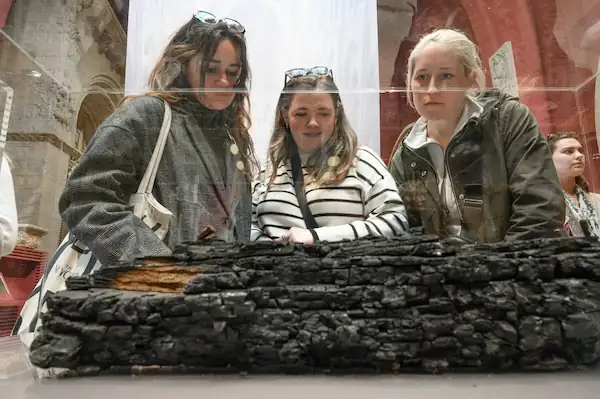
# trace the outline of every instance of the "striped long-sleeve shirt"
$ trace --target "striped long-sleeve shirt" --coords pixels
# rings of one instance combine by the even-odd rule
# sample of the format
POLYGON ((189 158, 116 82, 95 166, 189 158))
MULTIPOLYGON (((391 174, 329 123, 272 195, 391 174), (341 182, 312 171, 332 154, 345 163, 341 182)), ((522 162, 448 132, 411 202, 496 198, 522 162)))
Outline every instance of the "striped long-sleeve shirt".
MULTIPOLYGON (((353 166, 344 180, 334 185, 318 186, 311 184, 305 184, 305 190, 308 206, 319 227, 313 230, 320 241, 338 241, 346 239, 356 239, 367 236, 390 236, 402 234, 409 228, 405 208, 398 191, 395 181, 380 157, 367 147, 361 147, 357 152, 356 158, 353 166)), ((278 239, 292 227, 306 228, 295 192, 291 167, 288 163, 279 167, 274 181, 269 184, 270 173, 263 170, 253 185, 253 217, 251 233, 251 240, 278 239)), ((307 171, 303 168, 306 183, 307 171)))

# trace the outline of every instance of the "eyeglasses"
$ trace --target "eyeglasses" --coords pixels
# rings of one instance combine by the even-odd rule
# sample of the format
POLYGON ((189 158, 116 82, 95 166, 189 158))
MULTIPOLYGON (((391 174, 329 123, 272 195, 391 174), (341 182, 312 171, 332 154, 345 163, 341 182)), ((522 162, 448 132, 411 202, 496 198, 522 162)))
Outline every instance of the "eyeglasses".
POLYGON ((218 18, 211 13, 204 11, 198 11, 193 15, 195 19, 203 23, 208 24, 217 24, 221 22, 226 23, 227 27, 234 31, 244 34, 245 33, 245 29, 242 24, 237 21, 233 19, 227 18, 218 18))
POLYGON ((284 87, 290 81, 297 78, 309 75, 324 76, 330 76, 333 80, 333 74, 332 70, 327 67, 323 66, 316 66, 311 68, 297 68, 291 69, 285 72, 284 87))

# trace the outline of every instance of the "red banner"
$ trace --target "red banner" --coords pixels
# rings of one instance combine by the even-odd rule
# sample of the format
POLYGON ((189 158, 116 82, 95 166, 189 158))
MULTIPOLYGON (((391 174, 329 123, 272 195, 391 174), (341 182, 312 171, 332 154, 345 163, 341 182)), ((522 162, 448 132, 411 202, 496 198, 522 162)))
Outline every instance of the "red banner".
POLYGON ((1 30, 4 26, 6 22, 13 0, 0 0, 0 28, 1 30))

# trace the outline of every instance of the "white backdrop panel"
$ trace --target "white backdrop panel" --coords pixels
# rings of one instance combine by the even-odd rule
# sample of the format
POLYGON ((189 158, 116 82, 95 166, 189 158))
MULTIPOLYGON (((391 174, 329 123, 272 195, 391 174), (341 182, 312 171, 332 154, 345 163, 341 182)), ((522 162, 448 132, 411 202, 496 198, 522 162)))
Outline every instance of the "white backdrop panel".
POLYGON ((254 139, 259 157, 264 160, 272 126, 276 103, 284 81, 284 72, 289 68, 322 65, 330 67, 333 71, 335 80, 340 89, 347 114, 352 125, 356 130, 361 144, 366 145, 379 153, 380 147, 380 131, 377 20, 376 0, 305 0, 301 2, 286 0, 131 0, 129 12, 126 83, 126 94, 138 94, 146 91, 147 78, 156 61, 173 33, 197 10, 204 10, 238 20, 245 26, 252 77, 251 98, 252 124, 251 133, 254 139))

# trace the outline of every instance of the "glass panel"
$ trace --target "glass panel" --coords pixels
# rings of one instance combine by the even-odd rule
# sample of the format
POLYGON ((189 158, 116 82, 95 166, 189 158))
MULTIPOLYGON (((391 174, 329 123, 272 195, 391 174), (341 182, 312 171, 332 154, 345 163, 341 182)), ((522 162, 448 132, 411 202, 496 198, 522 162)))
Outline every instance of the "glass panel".
POLYGON ((544 134, 560 131, 573 131, 580 135, 585 150, 587 167, 585 174, 593 191, 600 188, 597 170, 598 61, 600 54, 600 3, 593 0, 551 1, 542 3, 535 0, 512 2, 469 0, 372 0, 325 1, 308 0, 301 4, 264 0, 250 2, 205 0, 183 2, 95 0, 65 10, 61 3, 25 6, 24 2, 10 2, 0 10, 0 21, 5 21, 2 30, 0 79, 14 90, 15 101, 10 117, 7 152, 12 160, 20 223, 36 225, 48 230, 40 248, 52 253, 66 232, 57 211, 60 194, 69 173, 102 121, 116 109, 126 94, 143 93, 150 72, 171 34, 196 11, 205 9, 219 16, 229 16, 245 25, 253 79, 250 93, 252 124, 251 132, 260 159, 264 160, 276 112, 275 105, 287 68, 325 65, 332 69, 351 122, 362 144, 369 146, 387 163, 401 130, 420 116, 407 102, 406 83, 408 56, 421 37, 436 28, 452 28, 464 31, 479 47, 487 88, 498 87, 518 96, 534 114, 544 134))
MULTIPOLYGON (((68 232, 59 211, 61 201, 104 207, 100 214, 83 223, 84 210, 71 218, 71 228, 78 229, 78 238, 87 242, 136 226, 129 235, 107 247, 97 246, 107 258, 119 252, 119 245, 130 243, 143 233, 161 249, 200 237, 211 229, 203 225, 218 219, 229 239, 240 231, 230 228, 234 220, 249 221, 250 212, 238 219, 218 208, 223 202, 233 206, 235 197, 211 199, 216 211, 201 204, 204 194, 225 184, 229 176, 218 168, 240 149, 237 144, 218 156, 209 151, 232 137, 215 138, 219 131, 205 116, 211 112, 199 106, 202 97, 236 86, 228 80, 237 77, 237 66, 209 84, 200 76, 202 43, 194 43, 187 52, 178 47, 168 54, 183 57, 161 59, 166 45, 177 29, 199 11, 209 11, 218 18, 233 18, 244 26, 251 74, 250 90, 236 87, 235 92, 249 95, 252 125, 249 130, 259 159, 264 165, 273 133, 285 126, 285 137, 291 137, 289 104, 277 104, 286 81, 285 72, 293 68, 327 67, 340 90, 341 102, 360 145, 369 147, 388 166, 403 129, 422 118, 422 137, 434 140, 430 126, 456 127, 464 114, 479 122, 481 114, 467 109, 461 96, 457 115, 436 118, 419 111, 407 101, 418 92, 408 88, 410 55, 423 36, 437 29, 448 28, 463 31, 478 47, 482 70, 481 91, 497 89, 518 97, 536 119, 527 133, 538 128, 544 134, 574 132, 586 161, 582 172, 592 193, 600 192, 600 68, 600 0, 305 0, 298 2, 279 0, 105 0, 65 1, 15 0, 0 3, 0 82, 14 91, 6 140, 20 225, 34 225, 37 236, 20 235, 18 246, 47 252, 49 260, 68 232), (128 96, 143 95, 153 90, 164 96, 174 81, 182 84, 170 94, 184 96, 194 89, 198 95, 173 104, 173 124, 186 131, 188 143, 181 146, 180 136, 168 136, 172 161, 185 163, 177 168, 160 167, 159 183, 173 191, 153 190, 161 204, 169 201, 177 223, 188 223, 190 227, 171 233, 166 239, 157 239, 133 216, 129 225, 112 228, 125 216, 133 215, 129 202, 146 168, 151 145, 114 156, 133 135, 141 143, 159 131, 147 129, 148 124, 162 119, 162 115, 145 115, 123 121, 123 102, 128 96), (116 172, 93 181, 106 189, 98 193, 82 190, 75 199, 63 194, 66 183, 91 142, 102 138, 99 128, 102 124, 124 134, 112 140, 106 161, 91 166, 116 172), (164 67, 157 83, 169 83, 153 89, 148 83, 157 64, 164 67), (194 180, 200 173, 211 174, 211 183, 198 187, 194 180), (183 103, 197 108, 191 113, 174 110, 183 103), (201 155, 186 163, 186 156, 193 151, 201 155), (209 152, 212 164, 202 157, 209 152), (197 136, 207 139, 198 145, 197 136)), ((481 181, 491 172, 508 176, 488 193, 488 203, 467 196, 467 187, 474 192, 483 185, 471 180, 461 182, 461 192, 453 186, 443 155, 435 160, 428 149, 424 158, 429 168, 414 175, 404 194, 405 202, 425 215, 411 227, 420 227, 433 211, 438 211, 432 224, 444 237, 457 234, 451 228, 478 229, 484 222, 469 227, 460 211, 474 204, 487 211, 497 206, 496 200, 503 197, 505 213, 494 220, 512 218, 516 198, 524 200, 514 188, 505 158, 525 155, 531 147, 503 142, 497 162, 485 169, 480 164, 457 161, 462 174, 481 171, 481 181), (414 183, 429 176, 427 192, 439 199, 430 206, 417 197, 409 204, 414 183)), ((339 217, 343 203, 359 204, 358 223, 372 216, 365 199, 372 197, 363 192, 355 198, 344 198, 327 214, 339 217)), ((491 118, 480 136, 506 125, 498 142, 523 127, 517 122, 491 118)), ((562 199, 572 176, 557 180, 553 169, 548 175, 554 189, 544 200, 562 199)), ((507 313, 500 330, 516 340, 516 323, 507 313)), ((339 130, 338 102, 333 113, 322 112, 318 116, 339 130)), ((488 230, 498 234, 489 241, 506 239, 510 219, 503 226, 492 225, 488 230)), ((475 85, 473 71, 456 61, 458 76, 475 85)), ((307 227, 297 198, 292 219, 307 227)), ((324 137, 320 121, 312 131, 299 132, 309 137, 324 137)), ((146 242, 135 242, 122 257, 134 256, 146 242)), ((470 141, 464 145, 465 151, 483 151, 476 161, 488 154, 470 141)), ((564 223, 562 202, 552 222, 564 223)), ((447 87, 432 85, 423 89, 448 94, 447 87)), ((433 107, 457 105, 451 101, 432 101, 433 107)), ((0 115, 6 107, 6 95, 0 93, 0 115)), ((532 169, 549 159, 544 145, 544 156, 532 169)), ((0 278, 0 295, 8 289, 0 278)), ((289 180, 289 197, 296 195, 289 180)), ((220 120, 229 128, 237 122, 220 120)), ((328 167, 340 160, 330 156, 328 167)), ((392 179, 388 192, 397 190, 392 179)), ((291 174, 291 156, 285 166, 291 174)), ((362 224, 366 235, 374 232, 362 224)), ((393 198, 384 205, 400 203, 393 198)), ((478 236, 471 241, 486 241, 478 236)), ((161 228, 158 223, 149 230, 161 228)))
POLYGON ((487 88, 498 87, 518 96, 534 114, 544 134, 560 131, 573 131, 580 135, 586 154, 586 176, 593 191, 600 188, 597 170, 598 60, 600 56, 600 3, 592 0, 554 1, 541 3, 534 0, 515 2, 464 0, 350 0, 345 2, 308 0, 301 4, 264 0, 248 2, 198 0, 194 2, 95 0, 67 10, 59 3, 27 7, 24 2, 13 2, 0 11, 0 20, 6 20, 2 30, 0 79, 14 89, 15 101, 10 117, 7 151, 12 160, 20 223, 37 225, 49 231, 42 241, 42 249, 52 252, 66 232, 57 211, 60 194, 68 174, 103 120, 115 110, 126 94, 144 93, 149 73, 171 34, 196 11, 206 9, 219 16, 227 16, 242 22, 246 29, 252 75, 251 99, 252 133, 260 160, 265 159, 278 95, 287 69, 325 65, 332 69, 340 89, 349 118, 362 144, 369 146, 387 162, 401 130, 419 116, 407 102, 406 83, 408 56, 421 37, 436 28, 454 28, 465 32, 479 47, 487 88))
POLYGON ((0 274, 0 295, 7 294, 9 294, 8 287, 6 283, 2 274, 0 274))
MULTIPOLYGON (((76 7, 65 8, 63 4, 35 2, 30 4, 21 1, 3 2, 0 13, 6 12, 6 22, 2 29, 0 40, 0 79, 14 89, 14 100, 9 124, 6 152, 10 159, 20 224, 38 226, 43 237, 38 249, 52 254, 66 233, 58 211, 58 202, 68 174, 75 164, 100 123, 114 110, 122 98, 126 47, 126 34, 119 20, 126 21, 126 2, 118 1, 111 8, 111 1, 79 2, 76 7)), ((39 236, 21 235, 22 239, 30 243, 39 240, 39 236)))
MULTIPOLYGON (((57 246, 61 223, 57 210, 60 191, 64 186, 69 159, 69 153, 73 154, 71 144, 74 138, 71 128, 72 106, 70 102, 72 93, 69 88, 55 78, 63 73, 52 72, 28 53, 4 32, 0 42, 0 80, 13 91, 13 100, 9 116, 7 140, 5 151, 10 160, 12 176, 14 184, 19 223, 39 226, 48 231, 41 248, 49 252, 54 251, 57 246)), ((6 104, 3 97, 2 108, 6 104)))

